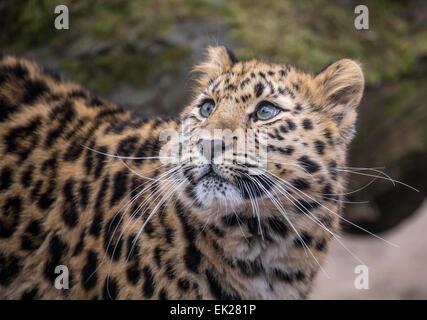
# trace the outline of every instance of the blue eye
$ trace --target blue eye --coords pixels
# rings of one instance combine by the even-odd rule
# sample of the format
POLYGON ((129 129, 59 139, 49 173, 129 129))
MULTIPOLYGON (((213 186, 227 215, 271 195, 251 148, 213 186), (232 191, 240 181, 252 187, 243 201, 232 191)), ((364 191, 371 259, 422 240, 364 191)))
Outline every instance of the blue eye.
POLYGON ((200 107, 200 115, 205 118, 209 117, 213 110, 215 106, 215 104, 213 100, 205 100, 200 107))
POLYGON ((255 111, 256 119, 263 120, 269 120, 275 117, 280 111, 280 109, 272 104, 268 102, 261 102, 257 107, 255 111))

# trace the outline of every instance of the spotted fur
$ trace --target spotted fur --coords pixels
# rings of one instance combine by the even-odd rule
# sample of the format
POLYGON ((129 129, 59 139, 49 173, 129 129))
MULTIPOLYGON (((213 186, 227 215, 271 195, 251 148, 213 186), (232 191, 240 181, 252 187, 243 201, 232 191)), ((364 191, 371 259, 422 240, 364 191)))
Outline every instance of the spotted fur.
MULTIPOLYGON (((359 66, 351 60, 338 60, 317 75, 308 74, 290 65, 265 63, 257 60, 238 61, 223 47, 208 48, 207 60, 196 68, 199 74, 194 101, 176 118, 142 118, 97 97, 81 87, 29 61, 8 56, 0 58, 0 298, 21 299, 298 299, 307 297, 319 267, 323 263, 328 243, 338 228, 342 194, 345 190, 345 177, 335 168, 346 164, 346 149, 353 135, 357 108, 363 92, 363 76, 359 66), (147 192, 139 193, 143 185, 174 167, 170 164, 164 165, 157 159, 140 158, 158 156, 162 145, 158 135, 166 129, 180 130, 183 121, 189 121, 192 134, 196 134, 198 130, 268 128, 268 171, 289 184, 265 177, 249 178, 238 161, 217 166, 211 176, 206 176, 206 165, 195 165, 190 158, 175 173, 180 184, 164 202, 160 201, 171 188, 162 188, 162 180, 152 184, 147 192), (278 116, 268 122, 257 121, 251 116, 257 103, 263 100, 273 102, 283 109, 278 116), (54 285, 58 274, 54 271, 58 265, 68 266, 70 279, 69 290, 57 290, 54 285), (200 117, 199 106, 204 99, 215 100, 215 108, 209 118, 200 117), (281 185, 291 196, 278 197, 284 216, 268 197, 281 185), (251 202, 256 200, 260 216, 254 214, 251 202), (105 154, 132 157, 128 159, 119 159, 105 154), (158 198, 151 196, 158 190, 158 198)), ((189 149, 197 147, 189 142, 189 149)))

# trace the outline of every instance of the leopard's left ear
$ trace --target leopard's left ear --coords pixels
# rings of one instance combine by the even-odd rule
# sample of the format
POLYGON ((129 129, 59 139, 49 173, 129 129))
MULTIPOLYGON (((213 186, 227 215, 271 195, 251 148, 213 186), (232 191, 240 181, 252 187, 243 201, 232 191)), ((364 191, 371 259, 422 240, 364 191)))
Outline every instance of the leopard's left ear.
POLYGON ((364 85, 364 77, 361 67, 355 62, 349 59, 343 59, 329 65, 314 78, 316 86, 317 95, 320 101, 318 101, 320 108, 324 110, 337 124, 343 137, 349 142, 352 138, 354 134, 354 130, 357 114, 356 110, 360 102, 363 95, 364 85))
POLYGON ((208 85, 209 81, 214 79, 223 73, 232 68, 233 64, 238 61, 233 52, 229 49, 223 46, 213 47, 211 46, 206 49, 206 56, 205 60, 194 68, 194 71, 200 74, 197 80, 199 86, 202 90, 208 85))

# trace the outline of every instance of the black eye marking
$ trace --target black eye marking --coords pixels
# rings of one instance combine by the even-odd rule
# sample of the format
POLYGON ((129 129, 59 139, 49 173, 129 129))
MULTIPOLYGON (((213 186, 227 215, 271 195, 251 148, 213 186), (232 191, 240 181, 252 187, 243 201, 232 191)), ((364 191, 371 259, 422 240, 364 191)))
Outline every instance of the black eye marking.
POLYGON ((215 107, 215 102, 211 99, 206 99, 202 101, 202 102, 199 106, 199 112, 202 117, 207 118, 209 117, 215 107))

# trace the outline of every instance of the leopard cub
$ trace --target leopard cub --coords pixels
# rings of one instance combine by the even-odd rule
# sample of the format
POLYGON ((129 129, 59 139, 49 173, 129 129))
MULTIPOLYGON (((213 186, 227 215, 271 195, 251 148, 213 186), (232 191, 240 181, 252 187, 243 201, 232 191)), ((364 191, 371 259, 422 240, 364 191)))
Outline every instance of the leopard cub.
POLYGON ((143 118, 95 96, 80 86, 27 60, 4 55, 0 61, 0 298, 7 299, 299 299, 307 297, 316 274, 323 264, 328 244, 338 231, 346 179, 340 167, 346 166, 346 150, 354 134, 357 108, 363 94, 364 80, 360 66, 351 60, 343 59, 329 65, 316 75, 304 72, 291 65, 268 63, 256 60, 239 61, 225 47, 209 47, 205 61, 196 67, 198 76, 194 99, 176 118, 143 118), (239 139, 226 139, 225 132, 239 132, 250 138, 252 147, 240 150, 234 142, 239 139), (66 267, 68 289, 57 289, 58 266, 66 267), (165 132, 177 132, 180 139, 164 139, 165 132))

